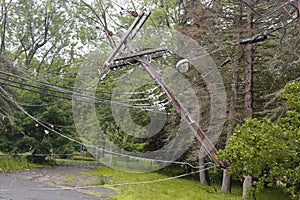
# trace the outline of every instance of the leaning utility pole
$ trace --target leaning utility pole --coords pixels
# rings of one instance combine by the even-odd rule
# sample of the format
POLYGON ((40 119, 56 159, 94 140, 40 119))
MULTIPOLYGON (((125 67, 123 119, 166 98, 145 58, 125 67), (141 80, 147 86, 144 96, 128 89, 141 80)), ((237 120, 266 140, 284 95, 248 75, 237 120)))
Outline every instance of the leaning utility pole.
POLYGON ((193 134, 201 143, 212 160, 216 164, 226 169, 227 164, 223 162, 218 160, 216 156, 217 150, 201 128, 193 119, 189 113, 185 108, 181 102, 177 99, 162 78, 156 71, 149 61, 144 57, 151 54, 154 56, 151 58, 157 58, 162 56, 161 52, 168 50, 166 48, 160 48, 151 50, 136 52, 132 49, 128 49, 133 53, 124 57, 120 57, 114 58, 122 47, 125 45, 128 39, 133 39, 139 30, 150 16, 151 12, 143 10, 135 20, 128 30, 124 35, 120 42, 111 54, 104 63, 104 67, 108 67, 112 69, 125 66, 129 63, 140 63, 156 84, 165 95, 175 109, 181 116, 188 125, 193 134), (124 60, 124 62, 120 62, 118 61, 124 60), (113 63, 117 61, 118 63, 113 63))

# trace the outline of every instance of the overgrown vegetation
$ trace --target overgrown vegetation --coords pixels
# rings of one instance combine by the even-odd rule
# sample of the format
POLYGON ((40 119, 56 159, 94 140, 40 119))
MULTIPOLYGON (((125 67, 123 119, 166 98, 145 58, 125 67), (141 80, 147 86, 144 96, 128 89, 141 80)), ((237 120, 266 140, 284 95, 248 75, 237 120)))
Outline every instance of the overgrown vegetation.
POLYGON ((15 156, 17 157, 11 156, 5 156, 1 157, 0 158, 0 172, 6 172, 14 170, 25 169, 31 168, 33 167, 37 167, 37 165, 31 163, 25 158, 27 157, 21 157, 15 156))
POLYGON ((243 124, 236 127, 234 134, 230 138, 225 150, 220 150, 219 153, 221 159, 228 160, 231 164, 229 168, 229 174, 239 174, 243 176, 249 175, 253 176, 256 180, 254 183, 257 191, 261 190, 266 186, 275 186, 276 181, 284 185, 285 190, 289 192, 294 199, 300 199, 300 154, 299 156, 300 146, 299 140, 300 136, 300 82, 294 82, 289 84, 281 95, 287 102, 289 108, 283 116, 277 120, 273 121, 267 118, 259 120, 257 119, 249 119, 243 124))
MULTIPOLYGON (((136 200, 140 199, 155 200, 159 199, 166 200, 220 200, 218 199, 227 200, 241 200, 241 187, 237 186, 233 187, 232 194, 225 194, 220 191, 220 185, 208 186, 200 185, 198 181, 198 175, 190 177, 176 179, 159 182, 154 181, 169 178, 172 176, 178 175, 184 171, 183 169, 173 169, 167 168, 158 172, 146 173, 135 173, 135 174, 118 171, 107 167, 103 167, 88 173, 97 177, 97 181, 93 184, 105 187, 112 184, 121 184, 121 186, 115 186, 113 187, 109 186, 117 191, 117 195, 110 196, 110 198, 118 200, 136 200), (130 183, 149 182, 151 183, 141 184, 126 185, 126 183, 130 183)), ((269 188, 259 192, 256 199, 263 200, 277 199, 284 200, 289 200, 288 195, 278 188, 269 188)))

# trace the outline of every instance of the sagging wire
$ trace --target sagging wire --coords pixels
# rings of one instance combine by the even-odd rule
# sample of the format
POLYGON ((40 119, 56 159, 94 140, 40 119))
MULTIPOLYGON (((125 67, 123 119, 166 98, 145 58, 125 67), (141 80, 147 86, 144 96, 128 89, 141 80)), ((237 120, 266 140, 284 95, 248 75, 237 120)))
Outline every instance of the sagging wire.
MULTIPOLYGON (((84 98, 87 98, 91 100, 95 100, 99 101, 99 100, 98 98, 90 96, 87 96, 83 94, 75 92, 65 90, 57 87, 48 83, 42 82, 41 82, 37 84, 39 84, 52 88, 50 89, 46 89, 46 91, 48 91, 58 93, 65 95, 84 98)), ((14 81, 9 79, 7 79, 0 77, 1 80, 6 81, 17 84, 37 89, 45 90, 45 88, 38 86, 33 85, 18 81, 14 81)), ((16 75, 1 71, 0 70, 0 74, 2 74, 17 78, 20 78, 21 80, 30 81, 37 83, 36 81, 32 80, 16 75)), ((100 100, 100 102, 108 101, 112 100, 107 98, 103 98, 101 99, 100 100)), ((0 82, 2 83, 9 86, 13 87, 16 85, 9 84, 5 82, 0 82)), ((49 95, 49 93, 41 92, 42 94, 49 95)), ((63 96, 53 95, 56 97, 61 97, 63 96)), ((28 89, 28 91, 33 91, 29 89, 28 89)), ((18 86, 15 87, 18 88, 18 86)), ((22 87, 20 88, 19 86, 20 90, 22 87)), ((38 90, 37 92, 39 92, 38 90)))
MULTIPOLYGON (((124 103, 137 102, 143 100, 151 100, 149 99, 140 99, 132 100, 114 101, 111 99, 99 99, 95 97, 89 96, 87 96, 83 94, 77 94, 76 92, 75 96, 71 91, 67 93, 68 92, 63 92, 55 90, 48 89, 42 88, 42 87, 24 83, 25 82, 13 81, 8 79, 8 80, 4 79, 15 84, 13 84, 1 81, 2 84, 11 87, 31 92, 62 99, 67 100, 86 103, 93 104, 102 104, 100 105, 111 107, 109 106, 114 106, 121 109, 123 108, 126 109, 130 108, 135 109, 139 109, 148 111, 154 113, 161 114, 163 110, 159 109, 159 110, 155 109, 156 107, 151 104, 145 105, 140 105, 138 104, 134 105, 126 104, 124 103), (47 92, 52 91, 58 93, 58 94, 49 93, 47 92), (68 96, 64 96, 58 95, 60 93, 68 96), (35 89, 29 89, 30 87, 34 88, 35 89), (21 86, 13 85, 18 84, 21 86), (27 88, 25 87, 23 86, 27 86, 27 88)), ((154 87, 154 88, 141 92, 144 94, 148 94, 148 95, 154 92, 157 88, 158 87, 154 87)), ((173 113, 167 113, 167 115, 173 115, 173 113)), ((16 76, 8 73, 8 75, 12 75, 14 77, 16 76)), ((3 78, 0 77, 0 79, 3 79, 3 78)))
MULTIPOLYGON (((100 186, 91 186, 73 187, 66 187, 62 186, 58 188, 46 188, 36 189, 39 191, 49 191, 66 190, 70 190, 89 189, 106 187, 119 187, 133 185, 140 185, 151 184, 156 183, 163 182, 180 178, 189 176, 200 173, 200 172, 207 171, 214 168, 214 166, 210 166, 212 167, 207 167, 203 169, 197 171, 179 175, 171 177, 160 179, 153 180, 147 181, 129 182, 125 183, 107 184, 100 186)), ((208 165, 207 163, 205 166, 208 165)))
POLYGON ((84 143, 65 135, 55 130, 42 122, 30 114, 11 97, 0 85, 0 90, 2 91, 0 95, 6 99, 14 105, 22 112, 34 121, 43 127, 47 130, 56 134, 68 140, 83 146, 97 150, 103 151, 103 152, 107 153, 124 157, 139 159, 147 160, 152 161, 164 163, 171 163, 175 164, 186 165, 192 168, 197 169, 202 168, 209 164, 213 164, 210 162, 203 166, 195 166, 190 163, 186 162, 171 161, 148 158, 144 158, 121 153, 108 150, 104 148, 100 148, 97 146, 84 143))
POLYGON ((84 144, 78 141, 59 132, 53 129, 39 121, 39 120, 31 115, 22 107, 3 89, 0 85, 0 89, 2 92, 1 91, 0 95, 6 99, 14 105, 22 112, 36 122, 43 127, 52 132, 70 141, 80 144, 84 145, 84 144))
POLYGON ((25 107, 44 107, 58 104, 56 103, 49 103, 35 104, 23 103, 21 103, 19 104, 25 107))
MULTIPOLYGON (((239 44, 243 45, 252 44, 258 42, 264 41, 264 40, 268 38, 266 36, 268 35, 257 35, 259 36, 250 37, 252 38, 247 38, 243 40, 239 41, 239 44)), ((276 31, 280 29, 284 29, 285 28, 283 25, 282 27, 272 30, 272 32, 276 31)), ((298 18, 299 16, 299 11, 297 8, 298 14, 298 18)), ((286 26, 288 25, 287 23, 286 26)))
MULTIPOLYGON (((296 16, 294 17, 288 22, 283 25, 273 29, 260 34, 239 40, 232 43, 225 42, 226 46, 220 48, 213 51, 194 58, 191 60, 195 60, 198 59, 202 57, 209 56, 210 54, 218 52, 227 48, 239 45, 245 46, 248 45, 261 42, 266 40, 270 37, 268 36, 273 36, 273 33, 278 31, 281 30, 286 30, 287 27, 296 22, 300 19, 300 12, 297 6, 289 2, 285 3, 278 7, 274 10, 265 14, 259 12, 248 3, 247 2, 243 0, 238 0, 243 3, 256 14, 261 17, 266 17, 270 16, 279 11, 282 9, 286 9, 286 6, 290 6, 294 8, 296 12, 296 16)), ((219 67, 220 68, 224 67, 225 66, 232 61, 233 58, 238 55, 238 53, 242 50, 240 50, 236 52, 222 63, 219 67)), ((292 17, 291 14, 290 17, 292 17)))
MULTIPOLYGON (((274 10, 268 13, 264 14, 257 11, 250 4, 243 0, 239 0, 252 10, 254 13, 262 18, 264 18, 270 16, 279 11, 283 9, 284 10, 286 11, 291 19, 290 21, 281 26, 271 30, 261 35, 257 36, 257 38, 253 38, 253 43, 258 42, 264 37, 261 36, 267 36, 272 34, 272 33, 277 31, 281 29, 285 29, 288 26, 292 24, 298 20, 300 16, 299 10, 297 6, 292 3, 288 2, 278 7, 274 10), (290 12, 285 8, 288 6, 290 6, 294 8, 296 12, 296 17, 293 17, 290 12)), ((250 38, 249 41, 251 42, 250 38)))
MULTIPOLYGON (((16 78, 20 78, 22 80, 29 81, 43 85, 51 88, 53 89, 46 89, 47 91, 64 94, 65 95, 74 95, 79 97, 83 97, 98 100, 98 98, 84 95, 84 94, 79 93, 75 93, 73 89, 77 89, 73 87, 72 86, 73 92, 62 89, 58 90, 59 87, 65 87, 61 86, 53 85, 49 83, 41 82, 19 76, 6 72, 4 72, 0 70, 0 74, 6 75, 9 76, 16 78)), ((11 80, 7 78, 4 78, 0 77, 1 81, 6 81, 17 84, 37 89, 45 90, 45 88, 43 87, 33 85, 18 81, 11 80)), ((154 88, 140 92, 134 92, 120 93, 106 92, 109 94, 123 94, 127 95, 146 94, 150 94, 154 92, 157 88, 158 87, 154 87, 154 88)), ((128 102, 132 102, 141 101, 152 100, 157 97, 155 95, 151 95, 147 98, 137 99, 125 100, 123 100, 117 101, 121 103, 128 102)), ((108 98, 101 98, 100 100, 103 101, 109 101, 112 99, 108 98)), ((90 92, 96 92, 93 90, 83 90, 90 92)), ((82 89, 78 89, 78 90, 83 91, 82 89)), ((5 84, 7 83, 3 82, 1 83, 5 84)), ((10 86, 12 85, 10 84, 6 84, 10 86)), ((161 95, 157 96, 160 97, 161 95)))
MULTIPOLYGON (((105 76, 103 79, 106 78, 105 76)), ((169 103, 168 101, 167 103, 169 103)), ((101 79, 102 81, 102 78, 101 79)), ((159 104, 158 103, 158 105, 159 105, 159 104)), ((197 173, 198 173, 198 172, 197 171, 197 173)))
MULTIPOLYGON (((11 87, 36 93, 49 96, 58 98, 66 100, 76 101, 93 104, 98 103, 105 106, 114 106, 122 108, 140 108, 142 107, 141 106, 126 104, 123 103, 133 102, 129 100, 123 101, 113 101, 110 99, 100 99, 100 100, 94 97, 88 96, 81 94, 64 93, 63 93, 59 91, 55 91, 53 92, 61 93, 64 95, 69 95, 67 96, 62 96, 55 94, 48 93, 44 91, 42 91, 31 89, 1 81, 0 82, 2 84, 11 87)), ((36 86, 15 81, 12 81, 8 79, 8 81, 21 85, 26 86, 32 87, 36 89, 41 89, 45 90, 45 88, 43 88, 36 86)), ((154 107, 143 107, 141 108, 147 109, 152 108, 154 107)), ((154 110, 150 110, 153 112, 158 113, 158 112, 154 110)), ((135 100, 137 101, 141 101, 145 99, 138 99, 140 100, 135 100)), ((4 79, 0 77, 0 79, 2 79, 3 80, 4 79)))
MULTIPOLYGON (((166 178, 156 179, 155 180, 143 181, 129 182, 123 183, 107 184, 99 186, 67 186, 59 185, 56 187, 52 187, 46 188, 48 187, 38 188, 30 188, 30 191, 56 191, 71 190, 69 191, 76 190, 95 189, 97 189, 105 187, 121 187, 133 185, 142 185, 151 184, 168 181, 185 177, 194 175, 195 174, 213 169, 215 167, 210 166, 203 169, 192 172, 179 175, 166 178)), ((2 190, 9 191, 12 189, 7 189, 3 188, 2 190)), ((204 165, 207 166, 207 165, 208 164, 204 165)))
MULTIPOLYGON (((155 113, 160 114, 162 113, 154 109, 155 107, 151 105, 147 106, 140 106, 137 104, 138 105, 123 104, 126 102, 117 102, 109 100, 108 102, 102 101, 98 101, 86 99, 86 97, 79 98, 71 97, 72 96, 67 97, 51 94, 39 91, 33 90, 26 88, 14 85, 5 82, 1 82, 0 80, 0 84, 19 89, 24 90, 31 92, 49 96, 72 101, 80 102, 92 104, 99 103, 104 106, 110 107, 113 106, 117 108, 124 109, 132 108, 133 109, 141 109, 149 111, 155 113)), ((173 115, 173 113, 166 113, 169 115, 173 115)))
MULTIPOLYGON (((239 42, 240 44, 245 45, 253 43, 262 41, 266 39, 266 35, 258 35, 260 36, 255 36, 251 38, 248 38, 244 40, 242 40, 239 42)), ((221 68, 222 67, 228 63, 230 62, 230 60, 226 60, 221 64, 221 68)), ((104 74, 101 78, 101 80, 104 80, 106 77, 104 74)), ((275 12, 275 11, 272 12, 268 14, 271 14, 275 12)), ((260 15, 262 15, 261 13, 260 15)), ((279 8, 278 9, 279 11, 279 8)))
MULTIPOLYGON (((87 103, 91 104, 100 103, 101 105, 109 107, 114 106, 118 108, 125 108, 123 109, 131 108, 136 109, 136 108, 140 109, 144 109, 148 111, 150 111, 154 113, 161 113, 154 109, 153 108, 152 110, 153 106, 140 106, 136 105, 124 104, 125 102, 129 102, 131 101, 127 101, 121 102, 111 101, 111 99, 107 100, 107 102, 106 102, 103 100, 99 101, 98 99, 97 101, 92 99, 88 96, 81 95, 81 97, 76 95, 77 96, 61 96, 40 91, 26 88, 19 86, 0 81, 1 84, 11 87, 39 94, 49 96, 66 100, 74 101, 79 102, 87 103)), ((172 113, 168 113, 168 115, 172 115, 172 113)))

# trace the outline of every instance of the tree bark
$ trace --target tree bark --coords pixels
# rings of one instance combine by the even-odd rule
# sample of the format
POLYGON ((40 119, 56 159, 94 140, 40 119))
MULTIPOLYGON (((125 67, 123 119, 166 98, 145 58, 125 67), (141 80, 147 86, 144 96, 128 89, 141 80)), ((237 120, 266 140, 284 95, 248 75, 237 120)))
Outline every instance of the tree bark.
POLYGON ((4 9, 3 18, 3 22, 2 27, 3 25, 1 37, 0 54, 4 54, 5 52, 5 44, 6 32, 7 24, 8 10, 8 6, 6 5, 1 5, 5 8, 2 9, 4 9))
POLYGON ((199 159, 200 173, 199 171, 200 184, 204 185, 208 185, 207 176, 206 170, 204 170, 205 168, 205 160, 203 156, 202 150, 201 149, 203 148, 200 148, 199 155, 199 159))
MULTIPOLYGON (((238 79, 241 65, 241 61, 240 59, 232 58, 232 70, 231 91, 230 107, 229 114, 229 126, 227 134, 227 140, 228 140, 234 131, 235 128, 237 123, 236 121, 237 109, 238 94, 237 90, 238 84, 238 79)), ((227 193, 231 193, 231 183, 232 177, 226 173, 229 171, 226 168, 223 172, 223 176, 222 183, 221 191, 227 193)), ((237 27, 242 27, 243 13, 243 7, 242 7, 239 2, 238 7, 238 17, 236 23, 237 27)), ((238 28, 236 32, 237 35, 240 40, 242 37, 242 29, 238 28)), ((241 51, 241 47, 237 46, 236 48, 235 46, 235 52, 237 52, 241 51)))
POLYGON ((230 193, 231 191, 231 176, 229 175, 227 175, 228 169, 224 169, 223 171, 223 175, 222 184, 221 191, 226 193, 230 193))
MULTIPOLYGON (((299 0, 295 0, 295 3, 298 9, 300 10, 300 4, 299 0)), ((297 24, 298 22, 298 27, 299 33, 298 33, 300 36, 300 19, 298 19, 297 24)))
POLYGON ((249 199, 250 197, 248 193, 248 189, 252 187, 253 186, 252 182, 253 184, 252 176, 245 176, 244 179, 243 185, 243 189, 242 198, 245 199, 249 199))
MULTIPOLYGON (((245 80, 245 105, 244 103, 246 114, 246 118, 253 118, 253 76, 254 56, 254 49, 252 44, 248 45, 245 50, 246 61, 245 80)), ((253 187, 253 180, 251 176, 246 176, 244 177, 243 188, 243 199, 244 199, 248 198, 247 194, 249 189, 253 187)), ((252 37, 253 33, 253 12, 250 10, 248 10, 247 17, 248 24, 247 29, 248 32, 252 37)), ((253 2, 253 5, 255 5, 255 2, 253 2)))

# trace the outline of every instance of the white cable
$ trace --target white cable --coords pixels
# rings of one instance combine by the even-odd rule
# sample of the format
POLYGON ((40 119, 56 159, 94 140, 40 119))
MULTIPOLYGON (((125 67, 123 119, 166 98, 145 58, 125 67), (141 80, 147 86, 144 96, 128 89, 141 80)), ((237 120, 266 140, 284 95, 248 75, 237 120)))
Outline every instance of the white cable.
MULTIPOLYGON (((11 102, 21 111, 26 115, 39 124, 48 130, 70 141, 72 141, 78 144, 83 145, 87 147, 102 151, 113 155, 117 155, 119 156, 132 158, 139 159, 147 160, 152 161, 166 163, 171 163, 178 164, 187 165, 193 168, 197 168, 198 169, 199 167, 194 166, 191 164, 187 162, 182 162, 170 161, 162 160, 147 158, 143 158, 135 156, 129 155, 111 151, 106 149, 97 147, 97 146, 86 144, 82 142, 78 141, 59 132, 53 129, 41 122, 33 116, 31 115, 25 110, 15 101, 12 98, 0 85, 0 90, 7 96, 2 96, 11 102)), ((1 92, 0 95, 2 95, 1 92)))
POLYGON ((117 187, 132 185, 141 185, 155 183, 167 181, 176 179, 188 176, 195 174, 197 174, 201 172, 209 170, 214 168, 214 166, 213 166, 211 167, 210 167, 194 172, 183 174, 176 176, 160 179, 153 180, 149 181, 131 182, 115 184, 111 184, 98 186, 91 186, 73 187, 68 187, 50 188, 40 188, 32 189, 33 190, 44 191, 48 191, 67 190, 71 190, 90 189, 96 188, 111 187, 117 187))

